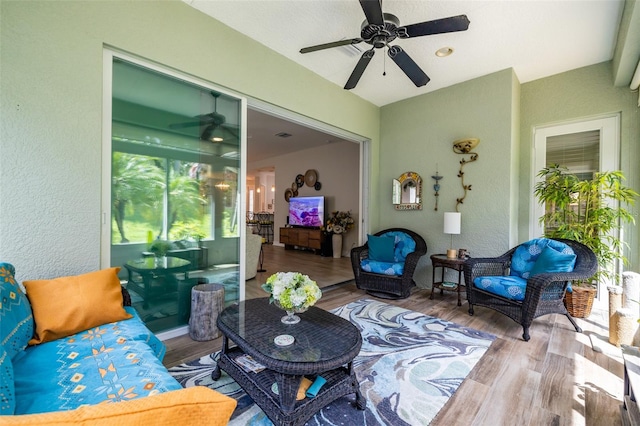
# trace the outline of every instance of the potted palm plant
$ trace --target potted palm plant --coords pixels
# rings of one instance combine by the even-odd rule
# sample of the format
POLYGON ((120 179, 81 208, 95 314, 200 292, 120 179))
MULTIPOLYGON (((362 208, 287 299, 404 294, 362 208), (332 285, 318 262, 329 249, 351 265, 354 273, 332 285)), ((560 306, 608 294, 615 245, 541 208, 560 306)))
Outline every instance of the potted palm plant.
POLYGON ((591 179, 580 179, 574 174, 570 173, 568 169, 555 164, 541 170, 537 175, 543 180, 536 184, 534 192, 539 202, 545 203, 545 213, 539 220, 545 227, 545 236, 549 238, 564 238, 581 242, 593 251, 598 261, 598 272, 587 282, 573 284, 573 292, 566 295, 564 303, 572 316, 583 318, 589 316, 596 291, 596 284, 603 279, 619 285, 619 278, 616 274, 614 266, 617 260, 626 263, 627 259, 623 255, 622 250, 625 244, 619 237, 619 229, 622 223, 634 223, 634 218, 624 205, 633 204, 638 193, 623 185, 624 175, 619 171, 613 171, 594 173, 591 179))

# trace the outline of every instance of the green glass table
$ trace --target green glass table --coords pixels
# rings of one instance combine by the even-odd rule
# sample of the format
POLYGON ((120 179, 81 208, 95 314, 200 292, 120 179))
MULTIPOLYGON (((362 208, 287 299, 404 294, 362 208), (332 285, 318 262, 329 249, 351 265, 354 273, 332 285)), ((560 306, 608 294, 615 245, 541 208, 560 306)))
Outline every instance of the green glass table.
POLYGON ((177 257, 165 256, 163 257, 150 257, 131 260, 127 261, 124 265, 128 272, 128 280, 127 289, 132 289, 142 297, 146 308, 149 301, 155 298, 176 292, 178 287, 178 281, 175 274, 188 271, 192 262, 177 257))

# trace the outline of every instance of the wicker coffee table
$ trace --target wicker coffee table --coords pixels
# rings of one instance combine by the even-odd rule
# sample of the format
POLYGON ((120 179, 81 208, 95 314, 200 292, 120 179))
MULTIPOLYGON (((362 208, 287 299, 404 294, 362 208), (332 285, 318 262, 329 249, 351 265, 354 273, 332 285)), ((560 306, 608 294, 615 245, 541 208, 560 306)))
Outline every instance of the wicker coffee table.
POLYGON ((321 309, 314 307, 299 315, 301 320, 298 324, 286 325, 280 321, 285 312, 268 302, 267 298, 248 300, 226 308, 218 317, 217 324, 223 335, 223 346, 217 366, 212 375, 214 381, 220 377, 220 368, 227 372, 247 393, 276 425, 302 425, 321 408, 344 395, 355 393, 357 409, 364 409, 366 403, 360 392, 352 364, 354 358, 360 351, 362 340, 359 330, 350 322, 321 309), (318 374, 327 380, 315 397, 296 401, 296 395, 302 378, 306 377, 313 381, 318 374), (244 354, 248 354, 256 361, 267 368, 259 373, 247 372, 233 360, 244 354), (296 339, 290 346, 279 346, 274 343, 274 338, 280 335, 291 335, 296 339), (230 348, 229 340, 238 345, 230 348), (272 389, 277 382, 277 395, 272 389))

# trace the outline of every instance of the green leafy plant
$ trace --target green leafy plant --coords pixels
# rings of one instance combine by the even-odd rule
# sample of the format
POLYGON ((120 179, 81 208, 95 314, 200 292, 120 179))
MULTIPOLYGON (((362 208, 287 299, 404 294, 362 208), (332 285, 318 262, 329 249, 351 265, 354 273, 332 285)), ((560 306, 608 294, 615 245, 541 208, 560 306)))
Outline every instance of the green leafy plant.
POLYGON ((587 284, 592 285, 604 278, 612 280, 616 285, 619 281, 611 267, 617 259, 625 263, 628 261, 621 252, 625 244, 619 237, 619 229, 622 223, 635 223, 634 218, 624 205, 632 205, 638 195, 634 190, 623 185, 624 175, 619 171, 613 171, 594 173, 592 179, 581 180, 574 174, 570 173, 568 169, 555 164, 541 170, 538 174, 543 180, 536 184, 534 192, 538 200, 545 205, 545 213, 539 220, 545 227, 545 236, 549 238, 563 238, 577 241, 589 247, 594 253, 598 261, 598 271, 587 284))
POLYGON ((171 243, 165 240, 157 239, 151 245, 149 249, 156 257, 161 257, 166 256, 168 252, 171 248, 171 243))

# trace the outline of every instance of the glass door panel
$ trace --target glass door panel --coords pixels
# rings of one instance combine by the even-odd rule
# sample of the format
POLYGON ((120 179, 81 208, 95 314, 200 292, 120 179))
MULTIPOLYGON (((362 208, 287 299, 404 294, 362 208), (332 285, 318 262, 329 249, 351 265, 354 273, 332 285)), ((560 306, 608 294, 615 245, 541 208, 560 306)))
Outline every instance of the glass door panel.
POLYGON ((238 195, 241 163, 241 100, 210 87, 115 57, 112 64, 111 183, 111 265, 121 267, 120 276, 132 296, 132 305, 153 332, 163 332, 186 325, 189 319, 191 288, 199 283, 214 282, 225 285, 225 302, 230 305, 240 298, 240 208, 238 195))

